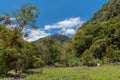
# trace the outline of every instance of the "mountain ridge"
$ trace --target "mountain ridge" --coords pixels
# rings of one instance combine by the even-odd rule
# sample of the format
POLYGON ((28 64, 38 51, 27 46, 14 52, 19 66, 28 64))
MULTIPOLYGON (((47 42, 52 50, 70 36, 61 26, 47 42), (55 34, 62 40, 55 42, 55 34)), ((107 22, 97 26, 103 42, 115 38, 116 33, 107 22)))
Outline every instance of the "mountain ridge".
MULTIPOLYGON (((103 7, 94 14, 93 18, 92 18, 81 26, 76 32, 72 38, 72 40, 73 46, 76 52, 76 56, 81 58, 81 56, 84 60, 89 62, 88 60, 88 56, 94 63, 94 59, 97 60, 95 59, 102 61, 102 63, 104 63, 106 58, 108 62, 115 62, 120 61, 120 43, 119 45, 120 37, 119 39, 120 33, 120 0, 109 0, 109 2, 103 5, 103 7)), ((84 63, 87 64, 87 62, 84 63)))

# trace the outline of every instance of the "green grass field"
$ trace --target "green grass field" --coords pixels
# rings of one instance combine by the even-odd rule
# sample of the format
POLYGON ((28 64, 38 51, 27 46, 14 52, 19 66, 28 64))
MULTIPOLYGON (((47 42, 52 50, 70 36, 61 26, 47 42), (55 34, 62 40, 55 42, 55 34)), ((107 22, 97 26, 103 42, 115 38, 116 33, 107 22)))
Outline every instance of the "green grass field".
MULTIPOLYGON (((59 68, 44 68, 43 70, 43 74, 38 74, 37 71, 38 73, 38 69, 31 70, 32 73, 28 75, 24 78, 18 80, 120 80, 120 66, 102 66, 100 67, 75 67, 59 68)), ((11 80, 8 78, 1 78, 0 80, 11 80)), ((17 80, 15 79, 10 79, 13 80, 17 80)))

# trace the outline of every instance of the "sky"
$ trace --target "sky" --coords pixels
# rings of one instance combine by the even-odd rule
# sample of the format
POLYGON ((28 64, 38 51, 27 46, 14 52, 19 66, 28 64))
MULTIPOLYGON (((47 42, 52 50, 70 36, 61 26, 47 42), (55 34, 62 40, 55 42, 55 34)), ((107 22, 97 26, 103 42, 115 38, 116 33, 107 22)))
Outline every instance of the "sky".
POLYGON ((25 40, 30 41, 34 41, 40 38, 41 38, 52 35, 59 33, 57 34, 67 35, 68 37, 72 37, 75 33, 75 32, 82 24, 90 19, 94 14, 97 11, 101 8, 103 4, 104 4, 109 1, 107 0, 0 0, 0 14, 2 15, 5 13, 3 12, 8 12, 9 14, 13 14, 12 13, 15 9, 20 8, 20 6, 24 3, 29 2, 36 6, 40 9, 40 14, 37 20, 36 25, 40 28, 36 30, 32 29, 24 29, 23 33, 24 32, 29 32, 29 37, 24 38, 25 40))

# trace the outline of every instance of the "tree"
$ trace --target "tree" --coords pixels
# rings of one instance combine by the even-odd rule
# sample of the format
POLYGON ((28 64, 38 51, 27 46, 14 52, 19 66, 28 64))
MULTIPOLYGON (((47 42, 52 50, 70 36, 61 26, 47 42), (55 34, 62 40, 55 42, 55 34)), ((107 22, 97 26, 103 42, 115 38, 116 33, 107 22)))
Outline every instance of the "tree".
POLYGON ((16 26, 20 28, 20 31, 22 31, 25 27, 34 28, 36 27, 35 22, 36 22, 36 18, 37 18, 40 12, 38 8, 37 7, 32 5, 33 4, 28 3, 24 3, 26 4, 23 4, 21 8, 16 10, 14 13, 14 16, 17 22, 18 26, 16 26))
MULTIPOLYGON (((24 41, 22 37, 23 35, 22 31, 23 31, 24 28, 28 28, 28 27, 30 28, 35 27, 36 18, 38 17, 39 12, 38 8, 29 3, 24 3, 26 4, 23 4, 21 8, 16 10, 14 13, 14 17, 15 17, 17 23, 13 23, 18 25, 16 25, 16 26, 9 30, 8 29, 4 29, 9 32, 3 36, 1 36, 0 37, 2 37, 2 42, 3 40, 4 44, 1 44, 2 47, 0 47, 2 50, 2 52, 0 54, 0 62, 3 62, 1 63, 0 64, 0 74, 2 70, 3 73, 7 73, 9 70, 14 69, 17 74, 17 70, 21 68, 23 68, 25 71, 26 67, 27 69, 31 66, 29 65, 32 64, 33 60, 34 60, 33 55, 36 56, 36 54, 34 52, 30 51, 35 49, 31 48, 35 46, 30 47, 30 43, 29 45, 28 42, 24 41), (30 61, 31 63, 28 62, 30 61), (28 50, 29 48, 30 50, 28 50), (5 39, 5 42, 4 41, 5 39), (31 56, 28 56, 29 55, 31 56)), ((0 24, 5 27, 7 25, 4 25, 0 24)), ((3 31, 4 31, 4 30, 0 30, 3 31)))

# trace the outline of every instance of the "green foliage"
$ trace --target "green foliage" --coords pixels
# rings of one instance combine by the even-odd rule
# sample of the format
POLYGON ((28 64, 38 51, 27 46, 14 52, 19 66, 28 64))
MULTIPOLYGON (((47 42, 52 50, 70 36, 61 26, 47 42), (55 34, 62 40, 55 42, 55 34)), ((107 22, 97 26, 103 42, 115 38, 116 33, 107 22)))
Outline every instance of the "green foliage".
POLYGON ((100 59, 101 59, 105 56, 106 50, 106 42, 102 39, 100 39, 96 41, 90 48, 90 50, 95 58, 100 59))
POLYGON ((120 37, 119 39, 120 33, 120 6, 119 8, 120 1, 118 0, 110 0, 108 3, 104 4, 102 8, 96 13, 95 14, 93 18, 85 23, 82 27, 79 28, 75 34, 72 39, 74 48, 76 51, 76 57, 78 57, 83 58, 84 64, 89 65, 96 65, 96 63, 100 60, 103 64, 107 62, 107 63, 114 62, 120 62, 119 59, 120 53, 119 55, 120 45, 120 37))
POLYGON ((98 12, 94 14, 94 16, 91 20, 96 23, 97 22, 102 21, 106 21, 119 15, 120 15, 120 8, 119 4, 120 6, 120 1, 118 0, 110 0, 109 2, 103 5, 103 6, 98 12))
POLYGON ((77 52, 75 51, 74 47, 72 45, 73 45, 72 41, 69 41, 69 42, 63 45, 61 49, 61 55, 60 55, 60 63, 64 64, 64 65, 66 65, 66 66, 76 66, 76 65, 74 65, 75 64, 78 62, 78 59, 75 56, 76 55, 75 53, 77 52), (75 62, 76 60, 77 62, 75 62), (73 60, 73 63, 72 63, 73 60), (74 62, 75 62, 75 63, 74 62), (73 65, 72 64, 73 64, 73 65))
MULTIPOLYGON (((38 16, 39 12, 38 8, 29 3, 23 4, 21 8, 15 11, 14 16, 16 19, 18 26, 15 27, 11 29, 6 28, 5 25, 0 24, 0 74, 4 73, 5 74, 10 71, 10 70, 15 69, 15 71, 20 70, 24 72, 31 68, 38 68, 42 67, 46 65, 59 67, 70 66, 80 66, 78 65, 96 66, 98 62, 99 63, 104 63, 102 64, 109 63, 119 63, 120 61, 120 5, 119 7, 120 1, 118 0, 110 0, 107 4, 103 5, 103 7, 96 13, 92 19, 88 21, 79 28, 71 40, 67 37, 66 36, 57 34, 50 37, 46 37, 42 39, 36 41, 32 43, 27 42, 23 40, 23 36, 22 30, 26 27, 27 28, 31 28, 36 27, 35 23, 38 16)), ((28 36, 27 33, 24 36, 28 36)))
POLYGON ((77 58, 74 57, 72 58, 71 58, 67 61, 66 66, 72 67, 77 66, 82 66, 83 64, 83 63, 81 59, 76 57, 77 58))
POLYGON ((92 40, 93 36, 91 35, 85 35, 85 33, 81 32, 80 35, 78 33, 77 35, 79 35, 78 37, 75 37, 73 42, 74 44, 74 46, 76 50, 76 55, 77 57, 81 57, 81 56, 86 49, 90 49, 89 48, 92 43, 92 40))
POLYGON ((98 62, 99 63, 101 62, 99 60, 94 58, 92 54, 93 53, 91 53, 87 50, 86 50, 83 55, 82 57, 84 65, 91 66, 97 66, 98 62))
POLYGON ((65 44, 66 42, 70 40, 67 36, 59 34, 56 34, 52 36, 51 35, 50 39, 61 44, 65 44))
POLYGON ((65 42, 68 41, 66 37, 65 36, 56 34, 57 35, 54 35, 50 37, 46 37, 37 41, 34 42, 35 45, 39 54, 42 56, 42 59, 46 65, 50 65, 58 67, 59 65, 59 67, 62 66, 70 66, 66 64, 69 64, 71 62, 70 59, 75 57, 75 52, 72 48, 72 46, 71 41, 67 43, 65 42), (63 42, 60 41, 64 40, 63 41, 63 42))
POLYGON ((39 57, 38 58, 35 56, 33 56, 35 60, 33 63, 34 67, 36 68, 40 68, 44 66, 44 64, 43 60, 39 57))
POLYGON ((25 26, 31 27, 32 28, 37 26, 35 26, 36 18, 37 18, 39 13, 40 13, 39 9, 35 6, 34 6, 30 3, 26 3, 22 5, 20 9, 17 9, 14 13, 14 17, 16 18, 17 22, 20 26, 19 26, 21 30, 23 30, 25 26))
POLYGON ((1 62, 0 65, 2 66, 0 67, 1 69, 0 70, 2 70, 1 72, 3 73, 7 73, 9 70, 14 69, 17 65, 16 64, 17 63, 17 57, 19 56, 16 53, 17 53, 17 50, 15 48, 6 48, 6 49, 1 50, 1 54, 0 54, 0 61, 1 62), (3 69, 3 70, 2 69, 3 69))
POLYGON ((112 50, 107 53, 107 57, 109 58, 109 61, 114 63, 115 62, 120 62, 120 50, 112 50))
POLYGON ((0 74, 7 74, 9 70, 15 69, 15 73, 17 73, 18 70, 23 70, 21 71, 25 72, 30 68, 38 67, 39 66, 34 66, 34 63, 37 63, 37 65, 41 63, 40 61, 41 57, 42 56, 40 56, 36 53, 34 45, 31 43, 24 41, 22 36, 23 36, 22 32, 23 28, 27 27, 25 26, 34 27, 35 23, 35 20, 38 15, 39 11, 36 7, 30 4, 23 4, 21 8, 17 10, 17 11, 14 15, 17 21, 17 22, 19 25, 15 27, 10 29, 9 29, 5 27, 7 26, 0 24, 0 74), (38 57, 37 58, 37 61, 36 58, 34 56, 38 57))
POLYGON ((40 56, 41 54, 42 60, 46 63, 44 64, 51 65, 55 65, 53 64, 60 61, 60 60, 61 51, 60 53, 61 48, 61 44, 58 43, 52 40, 48 37, 47 37, 45 38, 44 38, 40 41, 38 41, 34 42, 35 46, 36 46, 37 52, 40 56))

